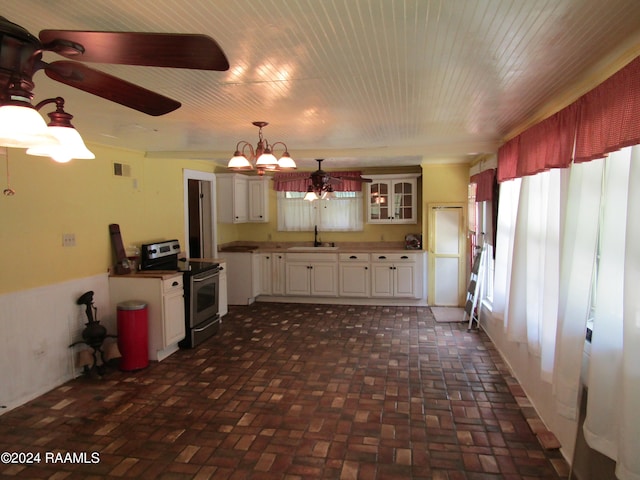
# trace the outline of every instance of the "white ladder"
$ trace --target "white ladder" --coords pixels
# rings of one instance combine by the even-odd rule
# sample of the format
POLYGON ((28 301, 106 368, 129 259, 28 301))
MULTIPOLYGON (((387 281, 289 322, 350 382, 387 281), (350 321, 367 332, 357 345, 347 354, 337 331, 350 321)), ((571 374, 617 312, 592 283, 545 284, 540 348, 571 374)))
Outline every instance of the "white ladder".
POLYGON ((468 329, 471 330, 473 327, 473 322, 475 321, 479 329, 480 325, 479 316, 480 309, 478 306, 478 300, 481 290, 481 281, 483 278, 486 259, 486 243, 481 248, 477 248, 477 252, 474 258, 466 296, 465 306, 463 316, 463 322, 466 321, 467 315, 469 319, 468 329))

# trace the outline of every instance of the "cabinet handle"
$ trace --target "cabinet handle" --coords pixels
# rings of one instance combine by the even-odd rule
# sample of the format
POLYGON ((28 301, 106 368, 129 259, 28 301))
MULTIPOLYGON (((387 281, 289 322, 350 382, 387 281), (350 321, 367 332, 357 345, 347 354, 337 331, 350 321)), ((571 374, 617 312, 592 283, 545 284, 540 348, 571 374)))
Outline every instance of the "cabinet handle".
POLYGON ((366 266, 363 268, 366 270, 368 270, 368 267, 366 266))
POLYGON ((348 258, 353 259, 357 259, 357 256, 353 255, 352 255, 348 258))
POLYGON ((401 259, 408 259, 409 257, 405 255, 401 256, 401 259))
POLYGON ((179 284, 179 282, 175 281, 172 283, 172 286, 178 286, 179 284))
POLYGON ((384 256, 379 256, 378 259, 385 259, 388 257, 384 256))

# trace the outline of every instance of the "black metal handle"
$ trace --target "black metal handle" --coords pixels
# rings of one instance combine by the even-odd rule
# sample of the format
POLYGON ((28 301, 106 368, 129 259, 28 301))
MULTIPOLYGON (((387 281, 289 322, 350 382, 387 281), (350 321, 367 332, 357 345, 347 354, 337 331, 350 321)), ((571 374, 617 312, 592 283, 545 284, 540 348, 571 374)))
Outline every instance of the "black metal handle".
POLYGON ((409 257, 405 255, 401 256, 401 259, 408 259, 409 257))
POLYGON ((352 255, 348 258, 353 259, 357 259, 357 256, 353 255, 352 255))
POLYGON ((385 259, 388 257, 384 256, 379 256, 378 259, 385 259))

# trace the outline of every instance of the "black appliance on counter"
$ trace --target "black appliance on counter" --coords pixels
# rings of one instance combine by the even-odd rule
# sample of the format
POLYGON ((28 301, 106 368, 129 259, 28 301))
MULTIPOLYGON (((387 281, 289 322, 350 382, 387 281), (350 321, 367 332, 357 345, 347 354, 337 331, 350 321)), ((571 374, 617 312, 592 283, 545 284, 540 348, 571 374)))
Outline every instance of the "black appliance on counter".
POLYGON ((219 332, 220 321, 219 310, 219 276, 220 268, 219 263, 189 260, 179 257, 180 245, 178 240, 170 240, 142 245, 141 250, 140 271, 146 271, 153 270, 158 271, 162 270, 183 272, 184 288, 186 337, 178 343, 181 348, 192 348, 219 332))

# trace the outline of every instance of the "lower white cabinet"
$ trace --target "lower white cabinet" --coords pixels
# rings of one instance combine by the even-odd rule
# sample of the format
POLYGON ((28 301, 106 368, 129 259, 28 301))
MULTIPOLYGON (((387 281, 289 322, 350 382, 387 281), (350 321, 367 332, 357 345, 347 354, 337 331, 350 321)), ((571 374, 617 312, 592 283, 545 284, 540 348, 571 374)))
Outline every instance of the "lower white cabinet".
POLYGON ((219 252, 219 257, 224 260, 226 265, 227 277, 227 297, 228 305, 248 305, 253 303, 260 290, 260 254, 249 252, 219 252))
POLYGON ((339 254, 339 295, 347 297, 361 297, 365 298, 370 296, 370 289, 371 279, 369 254, 353 253, 339 254))
POLYGON ((372 280, 371 297, 418 298, 422 297, 421 279, 419 265, 415 254, 410 254, 378 254, 372 255, 372 280))
POLYGON ((259 254, 259 274, 260 278, 259 285, 259 295, 285 295, 285 257, 284 253, 279 253, 271 252, 259 254))
POLYGON ((285 291, 286 295, 307 296, 338 296, 338 279, 337 254, 325 254, 321 253, 299 254, 295 253, 286 255, 286 286, 285 291))
POLYGON ((178 342, 185 337, 185 310, 182 272, 174 275, 158 277, 141 274, 137 275, 115 276, 109 278, 110 298, 115 308, 118 303, 132 300, 141 301, 147 303, 148 317, 148 343, 150 360, 161 361, 178 350, 178 342))
POLYGON ((229 287, 229 304, 245 304, 252 303, 258 295, 268 297, 322 297, 412 299, 425 299, 425 252, 379 253, 290 252, 279 251, 257 253, 223 253, 228 263, 229 287))

